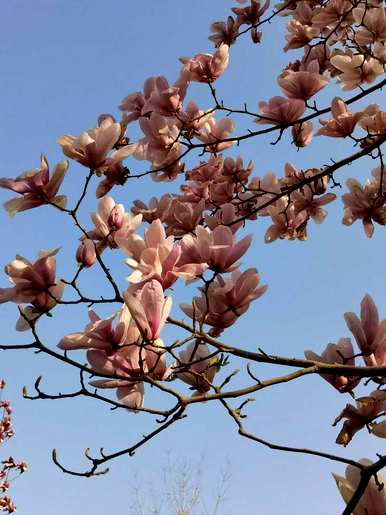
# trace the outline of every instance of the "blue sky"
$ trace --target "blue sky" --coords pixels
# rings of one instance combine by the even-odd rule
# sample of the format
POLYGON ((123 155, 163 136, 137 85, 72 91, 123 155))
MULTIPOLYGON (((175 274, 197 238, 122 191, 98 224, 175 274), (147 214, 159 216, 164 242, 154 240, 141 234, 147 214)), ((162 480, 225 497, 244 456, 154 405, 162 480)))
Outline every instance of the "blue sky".
MULTIPOLYGON (((219 471, 228 462, 232 478, 227 502, 220 515, 287 514, 289 509, 296 515, 336 513, 343 507, 330 472, 343 473, 342 466, 299 455, 276 453, 238 438, 234 425, 216 403, 193 407, 186 418, 131 457, 117 460, 106 477, 87 479, 64 476, 50 461, 50 450, 55 447, 66 465, 83 469, 82 451, 87 447, 112 451, 126 447, 155 426, 150 416, 114 412, 93 400, 27 401, 20 396, 22 385, 31 385, 40 374, 47 391, 70 391, 77 388, 77 374, 47 357, 30 353, 3 352, 0 356, 0 376, 8 380, 7 398, 13 399, 16 436, 1 452, 29 462, 29 473, 14 483, 12 490, 20 515, 45 515, 127 513, 133 493, 133 477, 159 477, 167 453, 193 463, 204 455, 204 479, 208 498, 216 485, 219 471)), ((0 56, 3 74, 1 79, 0 176, 15 176, 38 165, 40 152, 44 152, 52 165, 63 157, 55 139, 66 132, 75 135, 94 125, 98 115, 107 112, 118 115, 117 106, 126 94, 139 90, 147 77, 163 73, 172 83, 180 72, 178 58, 212 50, 207 38, 209 23, 227 16, 231 2, 197 0, 188 3, 175 0, 122 1, 16 0, 2 5, 0 56)), ((343 209, 339 200, 329 207, 329 216, 323 225, 309 227, 309 241, 262 244, 266 221, 246 227, 256 235, 243 267, 256 266, 270 289, 235 326, 224 334, 223 340, 251 350, 261 347, 267 352, 301 357, 304 349, 311 348, 318 353, 329 342, 348 335, 342 315, 346 311, 357 311, 363 294, 371 292, 383 316, 386 312, 383 230, 378 226, 373 239, 368 242, 359 223, 348 229, 340 223, 343 209)), ((330 425, 350 397, 340 395, 316 376, 258 393, 245 426, 258 435, 283 444, 317 448, 355 458, 370 457, 382 449, 382 441, 361 433, 347 450, 335 445, 336 430, 330 425)), ((247 37, 232 48, 229 71, 215 84, 226 105, 257 107, 257 102, 279 93, 275 78, 284 64, 295 57, 283 55, 284 37, 283 24, 273 25, 265 32, 262 46, 252 46, 247 37)), ((32 259, 40 248, 62 247, 58 261, 59 275, 70 277, 77 236, 68 220, 46 207, 8 219, 4 211, 0 212, 2 239, 1 265, 18 253, 32 259)), ((250 140, 228 154, 255 161, 255 175, 262 175, 271 170, 281 174, 286 161, 307 169, 350 154, 350 144, 319 138, 308 148, 296 153, 286 140, 271 147, 269 137, 250 140)), ((54 347, 62 335, 82 328, 87 315, 84 307, 69 311, 59 308, 55 319, 42 321, 39 330, 48 344, 54 347)), ((114 198, 129 207, 134 199, 160 195, 169 188, 146 179, 113 191, 114 198)), ((15 334, 16 306, 1 305, 0 313, 3 343, 29 342, 28 335, 15 334)), ((73 162, 63 188, 70 197, 77 193, 86 171, 73 162)), ((368 176, 373 166, 371 160, 364 160, 339 174, 342 183, 351 175, 368 176)), ((189 94, 203 107, 211 105, 206 86, 194 85, 189 94)), ((91 293, 104 294, 104 282, 92 274, 83 284, 91 293)), ((123 290, 126 271, 120 255, 110 257, 123 290)), ((95 207, 95 198, 90 193, 81 216, 85 224, 95 207)), ((177 302, 189 299, 189 291, 177 287, 174 316, 181 316, 177 302)), ((270 377, 276 370, 260 365, 254 368, 259 377, 270 377)), ((323 106, 338 89, 333 86, 319 97, 323 106)), ((237 119, 238 132, 254 126, 237 119)), ((177 338, 178 332, 167 328, 165 339, 177 338)), ((8 192, 0 191, 1 202, 9 198, 8 192)), ((133 164, 138 171, 145 169, 142 162, 133 164)), ((229 370, 242 364, 233 360, 229 370)), ((242 372, 234 385, 244 382, 242 372)), ((192 166, 198 158, 187 161, 192 166)))

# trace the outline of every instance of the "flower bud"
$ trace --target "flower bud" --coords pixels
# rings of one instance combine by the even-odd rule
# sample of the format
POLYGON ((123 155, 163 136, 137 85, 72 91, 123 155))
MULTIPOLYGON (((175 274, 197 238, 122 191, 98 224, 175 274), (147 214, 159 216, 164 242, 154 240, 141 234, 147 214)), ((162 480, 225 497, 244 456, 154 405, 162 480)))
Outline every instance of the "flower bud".
POLYGON ((96 259, 96 255, 95 246, 92 240, 86 239, 81 241, 76 253, 76 259, 78 263, 85 267, 91 267, 95 263, 96 259))
POLYGON ((114 230, 118 230, 122 227, 124 218, 124 209, 122 205, 123 204, 116 204, 111 211, 109 216, 108 223, 109 227, 116 229, 114 230))

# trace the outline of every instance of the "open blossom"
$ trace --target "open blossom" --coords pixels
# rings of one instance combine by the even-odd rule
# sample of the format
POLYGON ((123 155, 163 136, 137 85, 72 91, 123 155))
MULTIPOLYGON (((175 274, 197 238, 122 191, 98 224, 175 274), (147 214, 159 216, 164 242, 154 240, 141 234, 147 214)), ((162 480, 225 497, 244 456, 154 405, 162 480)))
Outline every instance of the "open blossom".
POLYGON ((364 360, 368 366, 379 366, 386 365, 386 319, 380 321, 377 308, 371 296, 367 294, 361 301, 361 306, 360 319, 354 312, 348 312, 344 314, 345 321, 349 329, 352 333, 360 349, 364 356, 364 360))
POLYGON ((225 279, 219 275, 209 286, 207 293, 206 295, 203 288, 199 288, 202 292, 200 297, 195 297, 193 305, 182 304, 181 308, 185 314, 191 318, 207 324, 211 326, 210 334, 214 336, 218 335, 226 328, 234 324, 239 317, 247 311, 252 301, 260 297, 267 289, 267 285, 259 286, 260 278, 256 268, 250 268, 242 273, 238 270, 234 271, 231 276, 225 279))
POLYGON ((55 275, 56 271, 56 263, 55 256, 59 249, 51 251, 40 251, 38 259, 33 263, 19 255, 12 261, 5 266, 5 272, 14 286, 9 288, 0 288, 0 303, 12 301, 19 304, 24 303, 30 303, 36 308, 43 312, 48 310, 55 306, 56 299, 60 299, 64 284, 60 281, 56 281, 55 275))
POLYGON ((314 96, 318 92, 328 84, 328 80, 319 74, 319 65, 316 59, 303 66, 303 68, 298 71, 286 70, 279 76, 277 81, 283 92, 288 98, 307 100, 314 96))
POLYGON ((164 291, 159 281, 152 279, 144 284, 142 287, 133 291, 128 290, 124 296, 126 304, 143 338, 148 341, 152 341, 158 339, 168 316, 169 316, 172 305, 172 297, 164 298, 164 291))
POLYGON ((251 0, 249 6, 245 7, 235 7, 231 9, 237 16, 237 22, 239 26, 244 24, 249 25, 257 25, 259 22, 262 15, 268 8, 271 1, 267 0, 262 5, 259 0, 251 0))
POLYGON ((296 239, 303 240, 307 239, 306 226, 307 220, 308 218, 307 211, 303 209, 299 212, 296 212, 294 204, 292 202, 288 207, 286 202, 284 199, 280 199, 275 204, 268 207, 267 212, 271 218, 273 223, 267 230, 265 234, 265 243, 271 243, 277 239, 294 240, 296 239))
POLYGON ((384 200, 379 194, 379 185, 369 182, 364 187, 355 179, 351 178, 345 182, 350 192, 342 195, 342 200, 344 204, 344 214, 342 222, 345 225, 351 225, 357 220, 362 220, 365 232, 368 238, 371 238, 374 232, 374 228, 373 221, 381 225, 386 225, 386 208, 384 205, 384 200))
POLYGON ((221 47, 221 44, 225 44, 229 47, 235 42, 238 32, 239 25, 232 16, 228 16, 227 21, 225 22, 220 21, 212 23, 210 27, 211 32, 213 32, 213 35, 209 36, 209 40, 214 42, 216 48, 221 47))
POLYGON ((183 70, 188 80, 207 83, 208 82, 213 82, 219 78, 224 72, 228 65, 229 57, 228 49, 229 49, 228 45, 222 43, 216 51, 214 55, 210 54, 199 54, 192 58, 180 58, 180 60, 184 66, 183 70))
MULTIPOLYGON (((109 153, 118 141, 121 135, 121 125, 115 121, 110 115, 102 119, 99 126, 82 133, 78 138, 70 135, 64 135, 58 139, 58 143, 62 146, 63 152, 66 156, 79 162, 84 166, 94 170, 98 170, 106 166, 106 160, 109 153)), ((119 156, 126 157, 135 150, 135 144, 126 149, 121 148, 119 156)))
MULTIPOLYGON (((174 118, 169 118, 162 116, 158 113, 152 112, 149 118, 141 117, 139 123, 145 137, 137 142, 134 154, 135 159, 151 161, 153 168, 159 168, 177 161, 180 154, 180 145, 178 141, 180 130, 174 118)), ((182 166, 176 167, 176 174, 170 179, 174 179, 182 166)))
POLYGON ((140 214, 133 217, 126 213, 123 204, 116 204, 114 200, 110 197, 104 197, 99 202, 97 212, 91 213, 91 218, 94 224, 94 228, 88 232, 88 237, 93 240, 99 242, 97 248, 100 253, 108 246, 111 248, 117 248, 116 237, 124 238, 136 230, 141 223, 142 217, 140 214))
POLYGON ((206 150, 210 152, 217 153, 231 147, 234 143, 234 141, 221 141, 229 138, 234 129, 234 122, 229 118, 225 118, 217 122, 212 116, 203 126, 203 133, 202 131, 196 136, 200 141, 206 144, 206 150))
POLYGON ((150 345, 143 345, 139 343, 140 332, 127 306, 123 305, 119 313, 118 320, 114 328, 113 323, 116 315, 111 316, 104 320, 99 317, 93 310, 89 310, 90 323, 86 325, 84 331, 70 334, 66 336, 59 342, 58 347, 65 350, 88 349, 87 358, 95 373, 111 376, 119 376, 119 379, 107 379, 90 381, 90 384, 98 388, 117 388, 117 399, 131 409, 137 409, 143 407, 144 393, 144 384, 139 378, 144 375, 158 380, 166 378, 170 372, 166 365, 162 340, 156 340, 150 345))
MULTIPOLYGON (((338 344, 329 343, 322 353, 323 354, 319 355, 310 350, 306 350, 304 353, 307 359, 324 363, 337 364, 342 364, 355 366, 355 360, 353 347, 350 338, 342 338, 336 343, 338 344)), ((320 375, 335 388, 341 392, 350 392, 359 384, 360 378, 349 376, 340 376, 326 373, 320 375)))
POLYGON ((297 20, 292 20, 287 24, 288 33, 285 37, 287 41, 284 51, 287 51, 291 49, 296 49, 304 47, 315 37, 320 33, 320 30, 314 26, 304 25, 297 20))
POLYGON ((379 423, 372 423, 375 418, 386 410, 386 390, 376 390, 368 396, 356 399, 356 407, 350 404, 347 405, 333 423, 335 427, 341 420, 345 419, 343 426, 336 440, 336 443, 346 446, 357 432, 367 426, 372 427, 374 434, 384 438, 386 437, 385 425, 383 422, 379 423))
POLYGON ((355 40, 359 45, 364 46, 378 42, 386 42, 386 17, 384 5, 380 5, 375 8, 369 8, 366 4, 366 8, 359 7, 353 10, 353 17, 357 23, 361 24, 361 28, 355 35, 355 40))
POLYGON ((333 118, 327 121, 319 120, 322 126, 317 133, 317 135, 322 135, 332 137, 346 137, 351 135, 362 115, 361 113, 353 113, 349 111, 344 101, 340 97, 335 97, 331 104, 331 113, 333 118))
POLYGON ((228 226, 231 230, 234 235, 241 226, 242 228, 243 222, 233 223, 241 217, 237 212, 235 206, 231 203, 227 203, 222 205, 220 209, 213 215, 205 215, 205 222, 210 229, 214 230, 216 226, 223 225, 228 226))
POLYGON ((140 118, 154 111, 162 115, 167 116, 173 115, 180 110, 182 102, 185 96, 187 88, 187 82, 183 79, 176 82, 173 86, 169 86, 167 79, 163 76, 151 77, 145 81, 144 85, 143 92, 137 92, 130 94, 122 100, 119 109, 125 113, 123 122, 127 124, 140 118))
POLYGON ((210 269, 219 273, 230 272, 236 269, 238 265, 238 261, 245 253, 248 249, 251 243, 252 237, 251 235, 245 237, 236 244, 235 237, 230 228, 223 225, 215 227, 213 231, 206 229, 201 226, 197 226, 194 235, 188 234, 184 236, 181 243, 182 251, 182 255, 179 264, 203 262, 208 264, 210 269))
POLYGON ((0 187, 13 191, 22 196, 13 198, 5 202, 4 206, 10 216, 14 216, 18 212, 28 210, 49 203, 54 204, 60 207, 65 207, 67 200, 66 196, 62 195, 57 195, 59 189, 63 181, 68 168, 68 161, 62 161, 57 164, 50 178, 48 163, 44 155, 41 153, 40 162, 40 168, 25 172, 15 179, 0 178, 0 187))
POLYGON ((173 234, 175 236, 182 236, 193 231, 200 222, 202 218, 205 207, 205 200, 203 199, 197 203, 183 202, 177 199, 174 199, 170 206, 169 213, 165 216, 166 230, 167 235, 173 234))
MULTIPOLYGON (((385 480, 379 471, 377 474, 377 483, 375 480, 374 476, 372 476, 353 513, 355 515, 384 515, 386 512, 386 491, 385 486, 381 487, 378 485, 385 485, 385 480)), ((361 479, 361 473, 359 468, 351 465, 348 465, 346 469, 346 477, 344 477, 334 474, 333 475, 340 493, 346 504, 349 502, 356 491, 361 479)), ((358 460, 362 465, 367 466, 373 465, 371 461, 367 459, 358 460)))
POLYGON ((283 125, 297 121, 303 114, 306 108, 304 101, 300 99, 285 98, 277 96, 272 98, 267 102, 263 101, 259 102, 259 106, 261 114, 261 117, 256 118, 255 122, 259 124, 283 125))
POLYGON ((218 370, 217 361, 216 357, 211 359, 209 349, 207 345, 200 342, 194 341, 185 348, 179 355, 178 361, 175 365, 176 370, 175 374, 179 379, 188 384, 194 389, 201 393, 205 393, 209 391, 215 375, 218 370), (183 371, 178 371, 181 367, 183 371))
POLYGON ((351 90, 364 83, 372 83, 380 75, 384 74, 384 67, 379 61, 371 57, 366 59, 364 55, 358 54, 354 55, 338 55, 331 57, 330 61, 333 66, 341 72, 338 76, 338 81, 341 85, 343 90, 351 90))
POLYGON ((296 191, 291 194, 291 197, 294 204, 294 208, 296 216, 305 217, 311 217, 315 223, 319 224, 323 222, 327 214, 326 210, 321 207, 333 202, 336 198, 336 194, 328 193, 314 199, 314 194, 310 188, 306 188, 302 191, 296 191))
POLYGON ((380 109, 377 104, 372 104, 363 111, 359 124, 361 128, 368 132, 370 136, 383 135, 386 131, 386 113, 380 109))
POLYGON ((174 237, 170 236, 166 237, 166 233, 161 221, 158 219, 152 222, 149 228, 145 230, 143 240, 139 235, 131 234, 127 237, 121 237, 117 238, 117 242, 121 250, 127 253, 131 257, 125 262, 135 270, 128 278, 129 282, 136 284, 143 283, 152 279, 157 279, 161 284, 164 290, 170 287, 180 277, 187 281, 189 281, 199 276, 207 269, 208 265, 202 262, 192 262, 179 265, 179 262, 182 252, 181 246, 174 242, 174 237))
POLYGON ((141 214, 143 218, 143 220, 150 224, 155 220, 160 219, 163 223, 168 215, 170 207, 173 201, 173 197, 171 194, 167 193, 160 198, 152 197, 147 205, 141 200, 135 200, 131 209, 132 213, 136 215, 141 214))

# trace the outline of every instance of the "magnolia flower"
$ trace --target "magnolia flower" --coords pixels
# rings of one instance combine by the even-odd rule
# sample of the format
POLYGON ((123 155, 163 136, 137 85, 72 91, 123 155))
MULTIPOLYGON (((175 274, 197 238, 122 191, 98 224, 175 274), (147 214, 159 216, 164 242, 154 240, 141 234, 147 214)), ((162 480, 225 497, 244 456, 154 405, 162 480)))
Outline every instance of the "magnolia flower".
MULTIPOLYGON (((372 475, 369 482, 355 509, 354 510, 353 515, 384 515, 386 512, 386 491, 385 487, 379 485, 384 485, 385 481, 381 473, 377 472, 377 483, 372 475)), ((361 479, 361 473, 359 468, 351 465, 347 465, 345 478, 335 474, 333 475, 340 493, 346 504, 350 501, 358 486, 361 479)), ((373 465, 371 461, 367 459, 358 460, 362 465, 367 466, 373 465)))
POLYGON ((152 341, 158 339, 161 331, 171 310, 172 304, 172 297, 164 298, 164 291, 159 281, 152 279, 144 284, 140 289, 136 289, 133 294, 129 289, 124 296, 126 304, 143 338, 147 341, 152 341))
POLYGON ((234 143, 234 141, 221 141, 224 140, 228 140, 235 127, 233 121, 229 118, 225 118, 217 122, 212 116, 204 125, 203 128, 204 132, 197 133, 197 138, 206 145, 205 149, 210 152, 217 153, 231 147, 234 143))
POLYGON ((342 419, 346 419, 343 424, 343 426, 336 440, 336 443, 347 446, 357 432, 365 427, 373 427, 374 434, 377 434, 377 425, 381 426, 378 436, 386 437, 385 427, 384 423, 376 424, 371 423, 377 416, 386 410, 386 390, 376 390, 368 396, 356 399, 356 407, 355 407, 348 403, 346 406, 334 422, 333 426, 336 426, 342 419))
POLYGON ((331 104, 331 113, 333 118, 327 121, 319 120, 320 123, 323 127, 315 135, 322 135, 332 137, 346 137, 352 134, 358 121, 362 115, 361 113, 353 113, 349 111, 344 101, 340 97, 335 97, 331 104))
POLYGON ((286 70, 278 77, 277 81, 283 92, 288 98, 298 99, 306 101, 313 96, 328 84, 328 81, 323 76, 319 74, 319 65, 316 59, 304 65, 304 69, 298 71, 286 70))
POLYGON ((321 207, 332 202, 336 199, 336 195, 331 193, 326 193, 318 198, 314 198, 314 194, 310 188, 305 188, 302 192, 296 191, 291 194, 296 216, 305 217, 303 216, 310 217, 318 224, 322 223, 327 215, 327 212, 321 207))
POLYGON ((234 271, 231 276, 225 279, 220 275, 210 284, 207 292, 205 293, 203 288, 199 288, 202 292, 200 297, 195 297, 193 301, 193 305, 182 304, 180 307, 185 314, 191 318, 212 326, 209 334, 217 336, 226 328, 234 324, 238 317, 247 311, 251 302, 265 293, 267 285, 259 286, 260 278, 255 268, 250 268, 242 273, 238 270, 234 271))
POLYGON ((229 47, 234 43, 237 37, 239 25, 232 16, 228 16, 227 22, 218 21, 213 23, 210 27, 211 32, 213 32, 213 35, 209 36, 209 40, 214 42, 216 48, 220 47, 222 43, 225 44, 229 47))
POLYGON ((131 234, 127 237, 117 237, 116 240, 119 247, 131 257, 125 261, 135 270, 128 278, 130 283, 139 284, 154 279, 160 282, 164 290, 170 287, 180 277, 186 281, 190 281, 200 275, 207 269, 208 265, 202 262, 193 262, 184 264, 180 266, 178 262, 182 252, 181 246, 174 242, 174 236, 166 237, 166 233, 161 221, 158 219, 152 222, 149 228, 145 230, 143 239, 139 236, 135 234, 131 234))
POLYGON ((205 208, 205 203, 204 199, 197 203, 183 202, 177 199, 174 199, 170 206, 170 210, 167 217, 165 215, 165 221, 167 225, 166 232, 168 235, 172 234, 176 236, 182 236, 193 231, 199 224, 202 218, 202 215, 205 208))
POLYGON ((91 218, 94 224, 94 228, 88 232, 88 237, 93 240, 100 242, 97 248, 100 253, 108 246, 111 248, 117 248, 116 237, 124 238, 136 230, 141 223, 142 219, 142 215, 138 215, 131 217, 125 210, 123 204, 116 204, 114 200, 110 197, 104 197, 99 202, 97 212, 91 213, 91 218))
POLYGON ((180 60, 184 66, 183 71, 186 75, 187 79, 191 81, 202 82, 213 82, 219 78, 224 72, 228 65, 229 57, 228 51, 229 49, 228 45, 222 43, 216 51, 214 55, 210 54, 199 54, 192 58, 180 58, 180 60))
POLYGON ((307 238, 306 227, 308 216, 307 211, 304 209, 299 212, 295 212, 295 207, 292 202, 288 207, 284 199, 280 199, 277 203, 268 207, 267 211, 272 220, 273 224, 268 228, 265 234, 265 243, 271 243, 277 239, 296 240, 294 239, 304 240, 307 238))
POLYGON ((167 79, 163 76, 149 78, 145 84, 144 104, 141 111, 141 115, 144 116, 154 111, 165 116, 171 116, 178 112, 181 107, 181 103, 185 96, 187 87, 187 82, 182 83, 180 80, 179 86, 169 86, 167 79))
POLYGON ((51 177, 50 178, 48 163, 44 155, 45 154, 41 154, 40 161, 40 168, 25 172, 15 179, 0 178, 0 187, 11 190, 21 195, 21 197, 12 198, 3 205, 12 218, 18 212, 28 210, 46 204, 54 204, 61 208, 66 207, 67 197, 62 195, 57 195, 59 189, 62 183, 68 168, 68 161, 62 161, 57 164, 51 177))
POLYGON ((364 55, 360 54, 354 55, 338 55, 331 57, 330 62, 336 68, 342 72, 338 76, 338 81, 341 85, 343 90, 352 90, 364 83, 372 83, 380 75, 384 74, 384 66, 372 57, 366 59, 364 55))
POLYGON ((5 266, 5 272, 14 286, 10 288, 0 288, 0 303, 8 302, 23 303, 30 303, 35 307, 42 311, 46 311, 55 306, 56 302, 61 296, 63 288, 63 283, 55 280, 56 264, 55 256, 59 249, 51 251, 40 251, 38 259, 32 263, 23 257, 19 255, 12 261, 5 266))
MULTIPOLYGON (((237 16, 237 22, 239 26, 244 24, 249 25, 256 25, 259 23, 261 15, 268 9, 270 2, 269 0, 266 0, 262 6, 259 0, 251 0, 250 5, 246 7, 241 8, 237 7, 232 8, 232 10, 237 16)), ((246 3, 244 2, 238 2, 241 3, 246 3)))
POLYGON ((301 48, 305 46, 315 37, 320 33, 320 30, 316 27, 304 25, 297 20, 291 20, 287 25, 288 33, 285 37, 287 41, 287 45, 284 47, 284 51, 289 51, 287 50, 301 48))
POLYGON ((374 228, 373 221, 381 225, 386 225, 386 209, 383 198, 378 195, 379 185, 375 185, 369 182, 363 187, 356 179, 351 178, 345 182, 350 192, 342 195, 342 200, 344 204, 344 215, 342 221, 343 225, 351 225, 358 219, 362 220, 365 232, 368 238, 371 238, 374 232, 374 228))
MULTIPOLYGON (((355 366, 355 360, 353 347, 350 338, 341 338, 337 344, 329 343, 320 356, 309 349, 304 352, 306 359, 324 363, 339 364, 355 366)), ((360 378, 349 376, 340 376, 326 373, 320 375, 335 388, 342 393, 351 391, 360 383, 360 378)))
POLYGON ((292 134, 293 142, 297 148, 302 148, 307 146, 311 143, 313 135, 313 127, 312 122, 307 121, 300 124, 295 124, 292 128, 292 134))
POLYGON ((267 102, 263 101, 258 104, 262 115, 255 119, 255 122, 259 124, 284 125, 295 122, 297 120, 302 116, 306 108, 304 101, 299 99, 288 99, 278 96, 272 98, 267 102))
POLYGON ((371 296, 367 293, 361 301, 361 307, 360 320, 354 312, 346 312, 344 316, 347 326, 353 335, 360 349, 364 356, 364 360, 368 366, 372 366, 383 365, 386 356, 386 319, 380 321, 377 308, 371 296))
POLYGON ((176 373, 177 378, 188 384, 194 389, 201 393, 205 393, 209 391, 215 375, 218 370, 218 359, 216 358, 209 359, 210 353, 208 346, 205 344, 195 341, 188 345, 179 355, 178 361, 175 365, 176 373), (181 367, 183 371, 178 371, 181 367))
POLYGON ((152 197, 147 205, 141 200, 135 200, 131 209, 132 213, 136 215, 142 214, 143 220, 150 224, 155 220, 160 219, 163 223, 168 216, 169 210, 173 202, 173 196, 167 193, 159 199, 152 197))
POLYGON ((353 16, 356 22, 361 25, 360 29, 355 35, 355 40, 360 46, 364 46, 378 42, 386 42, 386 17, 384 5, 380 5, 376 8, 358 7, 353 10, 353 16))
POLYGON ((94 242, 87 238, 80 242, 79 246, 76 252, 76 259, 79 264, 83 267, 88 268, 92 266, 96 261, 96 251, 94 242))
MULTIPOLYGON (((113 148, 120 138, 121 134, 121 125, 110 116, 104 117, 98 127, 84 132, 77 138, 70 135, 65 135, 56 140, 62 146, 63 152, 66 156, 79 162, 84 166, 94 170, 98 170, 106 166, 106 161, 108 154, 113 148)), ((121 148, 119 157, 125 158, 135 150, 135 144, 126 149, 121 148)))
POLYGON ((236 243, 235 238, 230 228, 220 224, 211 231, 198 225, 195 231, 195 235, 188 234, 184 236, 181 243, 182 251, 182 255, 178 263, 181 265, 189 263, 196 263, 200 262, 207 263, 210 269, 219 273, 230 272, 236 269, 238 265, 238 261, 245 253, 251 244, 252 236, 250 235, 236 243))

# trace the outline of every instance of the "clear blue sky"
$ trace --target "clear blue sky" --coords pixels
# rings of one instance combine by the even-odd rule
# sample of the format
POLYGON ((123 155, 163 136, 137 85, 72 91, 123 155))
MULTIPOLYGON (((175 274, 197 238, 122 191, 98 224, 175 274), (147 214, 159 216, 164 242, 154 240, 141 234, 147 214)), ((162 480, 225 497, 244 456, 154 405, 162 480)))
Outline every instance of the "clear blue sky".
MULTIPOLYGON (((149 416, 110 412, 108 408, 88 399, 51 402, 22 400, 20 393, 24 384, 31 386, 38 375, 43 375, 47 391, 70 391, 77 388, 77 374, 41 355, 7 352, 0 355, 0 375, 8 381, 7 397, 14 401, 16 437, 0 453, 27 460, 31 470, 11 487, 20 515, 48 515, 128 513, 134 475, 159 474, 167 451, 193 462, 204 454, 208 496, 215 486, 217 470, 229 461, 232 477, 229 500, 220 515, 310 515, 337 514, 343 507, 330 472, 343 473, 343 467, 309 457, 287 455, 268 450, 239 438, 231 422, 216 403, 193 408, 186 419, 132 457, 113 462, 111 474, 100 478, 81 479, 63 475, 50 461, 50 451, 54 446, 67 465, 83 468, 82 450, 87 447, 115 450, 128 446, 154 426, 149 416)), ((126 94, 139 90, 147 77, 163 73, 172 83, 179 71, 178 57, 212 50, 207 38, 210 22, 227 17, 231 2, 197 0, 191 2, 172 0, 124 1, 18 0, 3 2, 0 32, 1 85, 0 176, 13 176, 38 165, 40 151, 46 154, 51 164, 63 158, 55 138, 66 133, 77 135, 94 124, 99 113, 118 114, 117 105, 126 94)), ((384 317, 386 313, 383 230, 377 227, 373 241, 367 241, 359 224, 348 229, 340 224, 342 208, 340 200, 330 207, 327 221, 321 226, 311 226, 308 243, 278 242, 269 246, 262 244, 265 222, 248 226, 256 232, 252 248, 242 266, 256 266, 270 289, 225 336, 224 340, 252 350, 261 347, 267 352, 299 357, 307 347, 320 352, 326 344, 348 334, 341 314, 349 310, 356 311, 365 292, 372 293, 384 317)), ((350 397, 340 395, 316 376, 259 393, 245 425, 252 431, 275 442, 318 448, 355 458, 370 457, 382 449, 383 441, 360 434, 346 451, 335 444, 336 430, 330 425, 350 397)), ((274 79, 289 56, 283 56, 284 27, 272 25, 261 46, 252 46, 246 38, 232 49, 229 71, 217 82, 219 96, 228 104, 240 106, 245 102, 255 109, 258 101, 280 93, 274 79)), ((1 264, 7 263, 17 252, 32 259, 40 248, 62 247, 58 263, 61 276, 70 277, 76 243, 70 222, 46 207, 8 219, 4 211, 0 212, 2 235, 1 264)), ((322 166, 331 157, 340 158, 350 153, 350 144, 321 139, 297 154, 286 141, 272 148, 264 138, 249 141, 229 154, 255 160, 255 174, 263 175, 270 170, 281 173, 287 160, 300 167, 322 166)), ((43 337, 53 348, 62 335, 84 327, 85 309, 71 310, 57 309, 57 322, 45 321, 39 326, 43 337)), ((113 191, 113 197, 129 206, 134 199, 160 195, 166 188, 147 179, 113 191)), ((0 311, 2 342, 19 343, 28 341, 28 335, 16 335, 13 329, 17 314, 15 306, 4 305, 0 311)), ((76 192, 86 171, 72 162, 64 187, 69 195, 76 192)), ((365 160, 340 174, 342 182, 354 172, 365 178, 374 163, 365 160)), ((210 104, 205 86, 195 85, 190 94, 204 107, 210 104)), ((126 272, 120 256, 112 258, 122 283, 126 272)), ((82 213, 85 222, 96 201, 91 194, 82 213)), ((103 286, 90 280, 84 284, 92 292, 103 293, 103 286)), ((275 370, 258 366, 255 373, 264 378, 274 374, 275 370)), ((177 299, 186 300, 187 291, 179 287, 177 299)), ((9 198, 8 192, 1 191, 1 202, 9 198)), ((167 338, 175 338, 177 333, 168 329, 167 338)), ((175 301, 174 316, 181 316, 175 301)))

